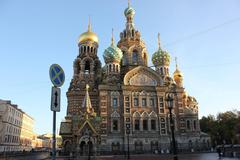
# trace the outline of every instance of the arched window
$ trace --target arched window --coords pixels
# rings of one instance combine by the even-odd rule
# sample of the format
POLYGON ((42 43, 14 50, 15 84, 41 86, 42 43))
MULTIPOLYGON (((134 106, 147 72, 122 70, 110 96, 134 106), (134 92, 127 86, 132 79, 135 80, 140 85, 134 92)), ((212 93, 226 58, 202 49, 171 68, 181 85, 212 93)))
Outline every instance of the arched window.
POLYGON ((113 72, 115 72, 115 64, 113 64, 113 72))
POLYGON ((120 71, 119 70, 119 65, 116 65, 116 72, 120 71))
POLYGON ((135 64, 138 62, 138 53, 135 49, 132 54, 132 63, 135 64))
POLYGON ((194 130, 198 129, 197 128, 196 120, 194 120, 194 130))
POLYGON ((127 63, 127 54, 124 50, 123 52, 122 63, 123 66, 127 65, 128 61, 127 63))
POLYGON ((163 68, 161 66, 160 70, 160 74, 163 75, 163 68))
POLYGON ((85 73, 88 74, 89 74, 90 70, 90 62, 87 60, 85 63, 85 73))
POLYGON ((90 52, 90 47, 88 45, 87 50, 87 52, 90 52))
POLYGON ((93 53, 93 47, 91 47, 91 53, 93 53))
POLYGON ((190 130, 190 122, 191 121, 187 120, 187 129, 190 130))
POLYGON ((112 65, 110 63, 109 68, 109 73, 110 73, 112 69, 112 65))
POLYGON ((84 54, 86 51, 86 46, 84 46, 84 54))

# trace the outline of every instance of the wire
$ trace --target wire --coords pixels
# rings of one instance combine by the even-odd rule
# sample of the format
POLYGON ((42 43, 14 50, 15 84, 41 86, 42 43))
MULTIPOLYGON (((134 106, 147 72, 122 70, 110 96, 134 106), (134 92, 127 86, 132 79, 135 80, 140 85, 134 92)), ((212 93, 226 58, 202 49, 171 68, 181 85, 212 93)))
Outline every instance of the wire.
POLYGON ((217 29, 229 24, 236 23, 234 22, 240 21, 240 17, 237 17, 237 18, 226 21, 222 23, 209 28, 195 33, 188 35, 182 38, 176 40, 172 42, 166 44, 165 46, 170 46, 175 45, 179 43, 182 43, 184 41, 200 36, 209 32, 217 29))

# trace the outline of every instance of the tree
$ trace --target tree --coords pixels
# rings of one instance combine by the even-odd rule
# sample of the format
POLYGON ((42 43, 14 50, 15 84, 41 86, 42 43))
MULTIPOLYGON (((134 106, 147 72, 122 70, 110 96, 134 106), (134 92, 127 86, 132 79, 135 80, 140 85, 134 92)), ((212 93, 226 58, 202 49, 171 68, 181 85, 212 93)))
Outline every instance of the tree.
POLYGON ((239 143, 240 131, 240 111, 235 110, 233 111, 228 111, 223 113, 219 113, 215 118, 213 115, 208 115, 207 117, 203 116, 200 120, 200 126, 202 131, 208 133, 211 137, 213 146, 225 143, 228 144, 239 143))

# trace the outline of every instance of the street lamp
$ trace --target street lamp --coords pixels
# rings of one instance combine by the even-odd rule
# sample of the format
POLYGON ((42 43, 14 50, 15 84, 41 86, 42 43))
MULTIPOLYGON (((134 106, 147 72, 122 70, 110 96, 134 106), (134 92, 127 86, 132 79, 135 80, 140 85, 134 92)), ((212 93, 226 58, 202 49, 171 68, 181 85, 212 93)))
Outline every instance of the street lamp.
POLYGON ((178 160, 176 146, 174 131, 174 125, 172 115, 173 104, 173 100, 174 100, 170 94, 168 94, 166 99, 169 111, 170 117, 170 125, 172 138, 173 154, 173 158, 174 160, 178 160))
POLYGON ((130 128, 130 124, 127 124, 126 128, 126 132, 127 136, 128 146, 127 159, 130 159, 130 155, 129 146, 129 140, 130 128))
POLYGON ((88 160, 92 159, 91 158, 90 152, 91 150, 90 145, 91 139, 90 134, 89 132, 88 143, 88 160))

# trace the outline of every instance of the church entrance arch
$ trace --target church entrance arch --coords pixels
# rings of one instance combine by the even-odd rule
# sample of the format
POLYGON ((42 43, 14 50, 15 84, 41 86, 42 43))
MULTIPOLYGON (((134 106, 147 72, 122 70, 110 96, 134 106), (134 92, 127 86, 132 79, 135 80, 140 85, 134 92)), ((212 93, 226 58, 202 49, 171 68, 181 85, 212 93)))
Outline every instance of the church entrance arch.
POLYGON ((82 136, 80 139, 79 143, 80 155, 83 156, 88 156, 90 154, 92 156, 93 156, 95 152, 94 145, 94 138, 92 137, 86 136, 82 136))

